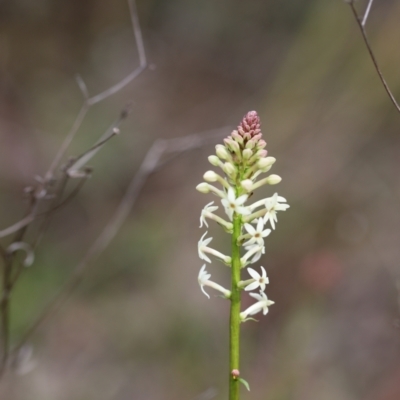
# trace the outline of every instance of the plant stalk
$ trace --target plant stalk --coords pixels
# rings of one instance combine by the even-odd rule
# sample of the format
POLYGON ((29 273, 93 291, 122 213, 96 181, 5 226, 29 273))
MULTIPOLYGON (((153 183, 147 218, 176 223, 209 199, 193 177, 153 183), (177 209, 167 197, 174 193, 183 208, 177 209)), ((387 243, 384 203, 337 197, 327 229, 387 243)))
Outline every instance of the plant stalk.
POLYGON ((232 249, 232 259, 231 276, 232 286, 231 290, 230 325, 230 355, 229 388, 229 400, 239 400, 240 396, 240 383, 237 377, 232 374, 232 370, 239 370, 239 357, 240 335, 240 323, 241 291, 238 285, 241 279, 241 273, 240 248, 238 244, 238 239, 241 234, 241 227, 242 223, 240 215, 235 214, 233 222, 232 249))

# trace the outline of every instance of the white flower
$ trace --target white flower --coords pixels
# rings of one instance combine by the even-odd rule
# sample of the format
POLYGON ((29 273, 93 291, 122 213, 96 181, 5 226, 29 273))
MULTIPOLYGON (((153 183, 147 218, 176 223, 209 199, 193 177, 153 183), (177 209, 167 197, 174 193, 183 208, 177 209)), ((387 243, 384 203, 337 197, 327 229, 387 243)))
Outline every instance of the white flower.
POLYGON ((198 281, 202 291, 209 299, 211 297, 205 292, 204 287, 205 282, 209 281, 208 280, 211 276, 211 274, 208 274, 206 270, 205 271, 206 265, 205 263, 200 270, 198 277, 198 281))
POLYGON ((207 246, 212 240, 212 238, 203 239, 208 232, 205 232, 198 243, 198 252, 199 258, 204 260, 207 262, 211 263, 211 262, 210 258, 204 253, 208 253, 213 255, 221 259, 224 263, 229 264, 231 263, 231 257, 225 255, 221 253, 214 249, 207 247, 207 246))
POLYGON ((205 249, 207 249, 207 244, 209 244, 212 240, 212 238, 210 238, 203 240, 204 236, 209 232, 205 232, 198 243, 198 252, 199 258, 211 263, 211 261, 208 257, 204 252, 205 249))
POLYGON ((261 255, 265 253, 265 247, 262 245, 253 245, 249 246, 244 247, 247 251, 247 253, 241 258, 241 262, 242 266, 246 266, 247 264, 256 262, 257 261, 261 258, 261 255), (251 259, 250 260, 250 261, 247 260, 251 259))
POLYGON ((262 246, 264 242, 263 238, 268 236, 272 230, 268 229, 263 230, 264 226, 264 222, 262 218, 258 219, 257 227, 256 229, 251 225, 247 223, 244 226, 246 230, 251 237, 248 241, 244 243, 244 246, 248 246, 254 244, 258 244, 262 246))
POLYGON ((262 311, 265 316, 268 312, 268 307, 273 304, 274 304, 274 302, 268 299, 265 293, 260 291, 260 294, 250 293, 250 295, 258 301, 252 305, 244 311, 240 313, 240 316, 242 321, 246 320, 247 316, 256 314, 261 311, 262 311))
POLYGON ((211 276, 205 269, 206 268, 206 264, 204 264, 200 270, 199 272, 198 279, 199 284, 203 293, 209 298, 211 298, 210 297, 206 291, 204 290, 204 286, 208 286, 216 290, 221 292, 224 296, 225 298, 229 298, 231 294, 231 292, 220 285, 216 283, 209 280, 211 276))
POLYGON ((277 193, 275 193, 272 197, 265 199, 265 206, 267 210, 267 211, 264 217, 264 223, 265 223, 269 220, 273 229, 275 229, 275 222, 277 222, 277 218, 276 213, 278 211, 284 211, 291 206, 287 205, 289 204, 280 204, 280 202, 284 202, 286 203, 286 199, 280 196, 279 197, 277 193))
POLYGON ((233 213, 235 212, 238 214, 247 215, 251 213, 247 208, 242 206, 244 204, 248 197, 246 194, 242 195, 237 198, 236 197, 234 189, 231 187, 229 187, 228 191, 224 198, 221 201, 221 202, 225 209, 226 213, 231 221, 233 218, 233 213))
POLYGON ((246 292, 247 291, 251 291, 259 287, 260 287, 261 292, 265 290, 265 286, 269 283, 269 280, 267 276, 266 271, 263 266, 262 268, 261 266, 262 271, 262 275, 261 276, 258 272, 251 268, 248 268, 247 270, 254 280, 255 281, 251 283, 245 287, 246 292))
POLYGON ((207 220, 206 222, 207 213, 212 213, 212 212, 217 210, 218 208, 218 206, 213 206, 211 205, 215 202, 210 202, 204 207, 201 213, 200 222, 200 228, 202 228, 203 224, 208 227, 207 220))

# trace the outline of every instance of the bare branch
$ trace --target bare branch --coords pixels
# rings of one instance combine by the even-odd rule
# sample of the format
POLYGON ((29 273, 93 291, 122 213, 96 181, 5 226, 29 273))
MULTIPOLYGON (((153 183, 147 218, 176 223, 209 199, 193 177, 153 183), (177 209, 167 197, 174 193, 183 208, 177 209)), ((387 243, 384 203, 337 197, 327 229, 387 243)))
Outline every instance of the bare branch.
POLYGON ((47 180, 52 179, 54 175, 54 172, 71 143, 76 134, 80 127, 88 111, 89 107, 87 101, 82 105, 82 106, 77 116, 71 129, 64 140, 61 146, 49 168, 45 176, 47 180))
POLYGON ((368 39, 363 25, 358 15, 354 5, 353 1, 349 1, 349 4, 352 10, 354 16, 362 34, 364 41, 372 61, 380 79, 384 87, 384 88, 393 104, 396 108, 399 113, 400 111, 400 107, 390 89, 381 71, 368 39))
POLYGON ((74 177, 74 174, 93 158, 96 153, 113 137, 119 134, 119 127, 123 120, 126 119, 130 112, 129 108, 125 108, 120 114, 117 120, 115 120, 108 130, 107 130, 93 146, 77 157, 74 160, 68 168, 67 173, 72 177, 74 177))
POLYGON ((76 177, 76 172, 84 166, 109 140, 118 134, 114 127, 113 129, 112 127, 111 132, 107 131, 105 135, 89 149, 77 157, 74 162, 70 168, 68 168, 67 173, 72 177, 76 177))
MULTIPOLYGON (((26 216, 16 223, 0 231, 0 238, 16 233, 15 238, 6 251, 0 246, 0 254, 4 262, 2 288, 2 296, 0 300, 0 317, 3 352, 0 358, 0 379, 5 371, 9 355, 9 300, 12 289, 19 277, 24 267, 30 265, 33 261, 33 251, 37 246, 49 224, 54 210, 58 209, 77 193, 84 184, 80 183, 71 196, 59 203, 69 179, 69 174, 79 174, 81 169, 110 138, 119 133, 118 127, 122 120, 128 115, 129 111, 124 109, 119 118, 95 145, 76 159, 67 163, 63 171, 60 183, 55 177, 55 172, 70 145, 80 128, 91 106, 118 92, 126 86, 146 69, 147 63, 143 40, 135 0, 128 0, 131 20, 138 53, 140 66, 119 82, 96 96, 90 97, 87 87, 83 79, 77 74, 76 80, 84 99, 82 106, 70 130, 66 136, 50 166, 43 178, 39 180, 37 187, 30 189, 32 197, 26 216), (21 241, 30 225, 39 216, 46 216, 31 246, 21 241), (51 192, 52 200, 46 211, 40 214, 37 213, 42 199, 49 198, 48 193, 55 183, 58 183, 58 190, 51 192), (23 263, 19 262, 14 256, 14 251, 23 250, 28 254, 23 263), (17 265, 13 269, 13 262, 17 260, 17 265)), ((26 337, 47 317, 48 313, 56 308, 57 302, 70 292, 80 279, 87 264, 106 248, 119 229, 130 209, 127 205, 130 200, 133 205, 137 195, 135 187, 139 185, 140 192, 141 178, 138 174, 137 179, 132 182, 133 191, 117 210, 116 214, 76 268, 70 280, 55 298, 55 303, 51 302, 31 330, 27 333, 26 337)), ((83 178, 88 178, 88 171, 82 171, 83 178)), ((146 180, 147 175, 143 175, 146 180)))
POLYGON ((131 20, 135 38, 139 56, 140 66, 144 68, 147 66, 146 54, 145 53, 144 44, 138 16, 137 8, 135 0, 128 0, 128 3, 130 11, 131 20))
POLYGON ((138 50, 140 66, 133 71, 118 83, 97 95, 90 97, 85 83, 79 74, 76 76, 76 80, 85 100, 71 129, 60 148, 47 173, 46 174, 46 179, 52 179, 54 172, 81 125, 88 111, 91 106, 102 101, 111 95, 115 94, 126 86, 144 71, 147 67, 147 63, 143 39, 138 16, 135 0, 128 0, 132 25, 135 39, 138 50))
POLYGON ((74 198, 80 191, 90 176, 88 171, 79 181, 75 188, 58 204, 52 208, 42 213, 37 214, 37 217, 46 216, 61 209, 62 208, 74 198))
POLYGON ((78 85, 83 95, 85 102, 90 98, 88 91, 86 84, 83 79, 78 73, 75 78, 78 85))
POLYGON ((2 238, 12 234, 18 231, 28 225, 34 220, 34 216, 32 215, 28 215, 28 216, 24 218, 16 223, 1 231, 0 232, 0 238, 2 238))
POLYGON ((148 177, 163 163, 162 158, 165 154, 181 153, 215 142, 219 135, 226 132, 227 128, 222 128, 218 130, 209 131, 205 134, 193 134, 185 137, 166 140, 159 139, 155 141, 145 156, 140 168, 131 181, 113 216, 79 263, 76 266, 69 281, 64 285, 47 305, 13 350, 14 355, 23 346, 33 332, 55 312, 70 296, 79 283, 98 257, 107 248, 118 232, 128 216, 135 203, 138 196, 148 177))
POLYGON ((108 97, 116 93, 122 89, 143 72, 146 67, 147 66, 140 66, 118 83, 110 88, 95 96, 91 97, 88 101, 88 103, 90 106, 102 101, 108 97))
POLYGON ((366 9, 363 19, 361 23, 362 26, 364 27, 368 18, 369 14, 370 11, 372 6, 373 0, 369 0, 369 2, 366 9))
POLYGON ((9 350, 10 345, 9 340, 9 333, 10 319, 9 317, 10 305, 9 301, 11 292, 10 287, 10 277, 12 266, 12 259, 6 251, 6 257, 4 261, 4 265, 2 279, 2 294, 0 303, 1 317, 1 333, 2 353, 0 363, 0 377, 3 375, 6 369, 9 356, 9 350))
POLYGON ((140 66, 127 76, 118 83, 103 92, 88 99, 88 104, 93 105, 99 102, 116 93, 122 89, 127 85, 134 79, 142 72, 147 68, 147 61, 145 52, 143 39, 138 16, 135 0, 128 0, 128 3, 130 11, 132 25, 136 43, 138 49, 139 61, 140 66))
POLYGON ((32 265, 34 261, 35 255, 34 257, 34 252, 32 248, 28 243, 24 242, 15 242, 8 246, 7 250, 6 250, 8 254, 12 254, 16 252, 16 251, 23 250, 26 254, 23 264, 26 268, 32 265))

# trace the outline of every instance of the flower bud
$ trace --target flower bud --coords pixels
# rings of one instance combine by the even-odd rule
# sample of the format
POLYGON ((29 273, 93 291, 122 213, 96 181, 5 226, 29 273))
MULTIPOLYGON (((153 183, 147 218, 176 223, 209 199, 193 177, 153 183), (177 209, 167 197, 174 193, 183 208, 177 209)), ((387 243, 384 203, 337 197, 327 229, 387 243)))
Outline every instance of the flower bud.
POLYGON ((219 144, 217 145, 216 146, 216 153, 219 158, 224 160, 228 160, 230 159, 230 155, 225 146, 219 144))
POLYGON ((232 138, 241 145, 245 144, 244 143, 243 138, 235 129, 231 134, 232 138))
POLYGON ((232 139, 228 137, 229 138, 224 139, 224 141, 227 147, 232 151, 236 153, 238 153, 240 152, 240 148, 239 144, 232 139))
POLYGON ((259 133, 257 133, 253 136, 253 140, 257 141, 256 142, 257 144, 262 137, 262 135, 259 131, 259 133))
POLYGON ((251 138, 251 137, 250 133, 245 131, 240 125, 238 128, 238 133, 246 140, 252 139, 251 138))
POLYGON ((243 151, 242 155, 243 153, 243 158, 246 160, 248 160, 253 154, 252 150, 248 148, 247 148, 243 151))
POLYGON ((217 181, 218 177, 218 176, 214 171, 210 170, 203 175, 203 179, 208 182, 213 182, 217 181))
POLYGON ((247 142, 245 147, 247 148, 245 149, 252 149, 254 148, 256 144, 256 140, 253 138, 247 142))
POLYGON ((265 140, 261 139, 260 139, 257 144, 257 148, 260 149, 261 149, 265 148, 267 144, 265 140))
POLYGON ((204 183, 201 183, 196 186, 196 190, 197 190, 202 193, 208 193, 210 192, 209 185, 207 183, 203 182, 204 183))
POLYGON ((256 154, 257 154, 257 156, 261 158, 266 157, 268 153, 267 150, 261 149, 262 150, 258 150, 256 154))
POLYGON ((235 378, 238 378, 240 375, 240 373, 238 369, 234 369, 231 371, 231 375, 235 378))
POLYGON ((247 180, 243 180, 241 183, 242 188, 247 192, 251 192, 253 185, 253 181, 250 179, 245 179, 247 180))
POLYGON ((236 169, 231 163, 227 162, 225 163, 224 163, 222 168, 225 173, 230 177, 235 177, 237 172, 236 169))
POLYGON ((212 155, 208 157, 208 161, 214 166, 220 166, 221 162, 219 158, 217 156, 213 155, 212 155))
POLYGON ((282 178, 280 176, 273 174, 267 177, 268 183, 268 184, 272 185, 279 184, 277 183, 281 182, 282 178))
POLYGON ((272 166, 276 161, 277 160, 273 157, 266 157, 260 159, 257 164, 258 167, 263 170, 264 169, 272 166))

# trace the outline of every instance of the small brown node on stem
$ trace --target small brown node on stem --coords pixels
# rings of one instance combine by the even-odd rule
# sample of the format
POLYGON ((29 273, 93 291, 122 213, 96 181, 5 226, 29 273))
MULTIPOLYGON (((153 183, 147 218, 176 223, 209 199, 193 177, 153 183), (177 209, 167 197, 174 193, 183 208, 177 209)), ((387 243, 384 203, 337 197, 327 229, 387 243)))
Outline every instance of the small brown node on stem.
POLYGON ((232 377, 235 379, 237 379, 240 375, 240 371, 237 369, 233 369, 231 372, 232 377))

